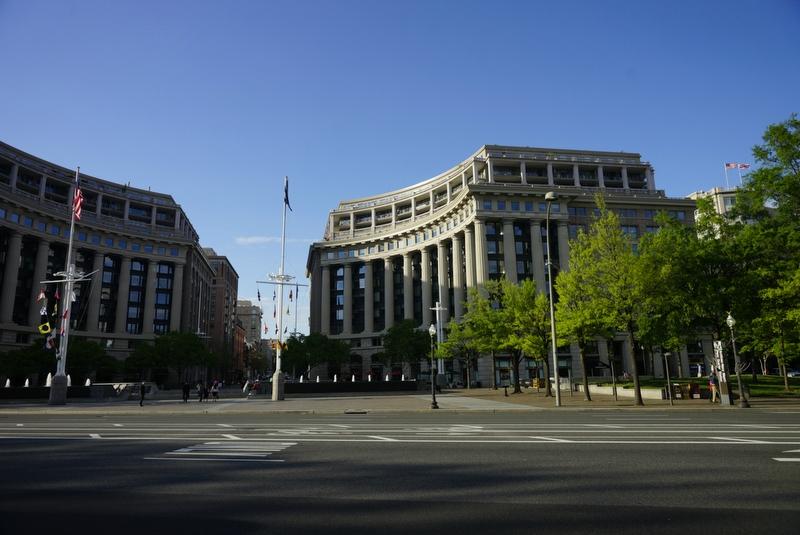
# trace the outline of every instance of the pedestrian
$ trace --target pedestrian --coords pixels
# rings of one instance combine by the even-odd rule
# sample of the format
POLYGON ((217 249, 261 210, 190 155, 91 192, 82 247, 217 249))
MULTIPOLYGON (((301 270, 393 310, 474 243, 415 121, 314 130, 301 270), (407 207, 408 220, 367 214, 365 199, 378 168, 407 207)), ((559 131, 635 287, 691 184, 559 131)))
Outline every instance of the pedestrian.
POLYGON ((201 402, 203 401, 203 384, 199 380, 196 386, 196 390, 198 395, 198 401, 201 402))
POLYGON ((215 381, 212 385, 211 388, 211 392, 214 403, 218 400, 219 388, 218 382, 215 381))
POLYGON ((716 374, 713 369, 709 375, 708 381, 708 385, 710 393, 710 402, 713 403, 717 402, 718 392, 718 380, 716 374))
POLYGON ((203 393, 203 400, 206 401, 208 400, 209 394, 209 385, 207 384, 203 384, 203 389, 202 387, 203 393))
POLYGON ((145 398, 145 384, 143 381, 140 386, 140 407, 144 406, 143 405, 143 402, 145 398))
POLYGON ((189 381, 184 381, 183 385, 182 386, 183 402, 187 404, 190 394, 190 388, 191 388, 188 382, 189 381))

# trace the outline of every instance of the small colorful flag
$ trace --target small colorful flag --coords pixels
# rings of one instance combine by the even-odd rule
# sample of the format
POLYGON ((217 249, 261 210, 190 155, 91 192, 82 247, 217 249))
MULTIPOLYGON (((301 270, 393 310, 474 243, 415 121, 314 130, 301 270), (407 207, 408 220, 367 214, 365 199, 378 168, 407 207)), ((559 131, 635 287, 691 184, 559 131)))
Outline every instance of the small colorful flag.
POLYGON ((47 334, 51 332, 51 327, 48 321, 38 326, 39 333, 42 334, 47 334))
POLYGON ((273 294, 273 301, 275 301, 276 297, 276 293, 274 289, 273 294))
POLYGON ((738 165, 738 164, 733 162, 731 163, 725 163, 725 169, 736 169, 738 165))
POLYGON ((40 310, 40 316, 46 316, 47 314, 46 302, 45 304, 40 310))
POLYGON ((36 301, 40 301, 46 299, 46 294, 45 296, 44 288, 40 288, 40 291, 37 297, 36 301))
POLYGON ((748 169, 750 168, 750 164, 746 163, 739 163, 738 166, 739 169, 748 169))
POLYGON ((82 192, 78 184, 76 184, 75 189, 73 200, 73 212, 76 220, 80 220, 81 218, 83 200, 84 200, 82 192))
POLYGON ((291 289, 290 288, 289 298, 290 302, 291 302, 293 298, 293 294, 291 289))
POLYGON ((260 290, 257 290, 257 298, 259 302, 261 301, 260 290))
POLYGON ((273 318, 276 318, 276 308, 274 305, 273 310, 273 318))

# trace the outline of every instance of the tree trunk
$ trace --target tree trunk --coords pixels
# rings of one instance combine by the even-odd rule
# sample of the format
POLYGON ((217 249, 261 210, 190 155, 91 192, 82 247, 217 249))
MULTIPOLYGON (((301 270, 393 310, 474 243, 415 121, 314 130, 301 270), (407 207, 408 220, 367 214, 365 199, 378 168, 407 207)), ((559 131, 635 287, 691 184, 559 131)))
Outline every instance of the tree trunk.
POLYGON ((585 347, 583 341, 579 341, 578 345, 579 347, 579 351, 581 366, 583 377, 584 401, 592 401, 591 396, 589 389, 588 377, 586 364, 585 347))
POLYGON ((552 386, 550 382, 550 363, 548 358, 544 358, 545 370, 545 374, 546 392, 545 397, 553 397, 552 386))
POLYGON ((628 332, 629 344, 629 348, 631 352, 633 371, 635 401, 635 405, 640 406, 644 405, 641 393, 640 381, 637 360, 635 352, 635 341, 633 331, 629 328, 628 332))
POLYGON ((495 352, 491 350, 492 368, 492 389, 497 389, 496 375, 496 369, 495 352))
POLYGON ((513 393, 521 393, 520 380, 519 366, 522 360, 522 355, 520 351, 512 351, 512 357, 514 361, 514 369, 515 373, 514 382, 514 389, 513 393))

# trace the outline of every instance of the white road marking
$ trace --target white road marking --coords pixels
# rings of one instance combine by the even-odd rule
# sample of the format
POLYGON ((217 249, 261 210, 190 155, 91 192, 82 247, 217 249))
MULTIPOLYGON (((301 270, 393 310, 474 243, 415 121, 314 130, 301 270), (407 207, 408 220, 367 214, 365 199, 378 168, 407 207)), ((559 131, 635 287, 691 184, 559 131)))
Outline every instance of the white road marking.
POLYGON ((780 462, 800 462, 800 458, 773 458, 773 460, 780 462))
POLYGON ((371 438, 383 441, 395 442, 399 441, 397 439, 389 438, 381 436, 372 435, 368 435, 370 439, 371 438))
POLYGON ((234 427, 234 426, 227 424, 216 424, 221 427, 230 428, 234 427))
POLYGON ((341 424, 327 424, 334 427, 345 428, 350 428, 350 426, 341 424))
POLYGON ((16 427, 24 427, 24 424, 16 424, 16 427))
POLYGON ((241 440, 241 438, 235 435, 229 434, 223 434, 222 436, 226 438, 228 438, 232 440, 241 440))
POLYGON ((120 424, 116 423, 112 425, 115 427, 123 427, 123 424, 120 424))
POLYGON ((562 439, 558 439, 553 437, 533 436, 532 436, 528 438, 530 438, 537 439, 548 442, 557 442, 562 443, 575 442, 573 441, 562 439))
POLYGON ((731 437, 707 437, 711 439, 718 440, 735 441, 743 443, 760 444, 766 444, 766 442, 759 440, 746 439, 731 437))
POLYGON ((797 450, 791 450, 783 451, 783 453, 800 453, 800 449, 795 449, 797 450))
POLYGON ((96 439, 97 439, 101 438, 100 434, 93 434, 95 433, 91 434, 90 433, 90 437, 96 439))

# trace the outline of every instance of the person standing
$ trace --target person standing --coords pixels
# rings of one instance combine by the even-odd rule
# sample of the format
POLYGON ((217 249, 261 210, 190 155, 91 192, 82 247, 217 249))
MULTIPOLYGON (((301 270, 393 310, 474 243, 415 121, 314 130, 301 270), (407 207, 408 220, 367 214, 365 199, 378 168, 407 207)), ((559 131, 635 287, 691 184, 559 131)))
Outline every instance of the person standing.
POLYGON ((182 384, 183 403, 187 403, 189 398, 190 392, 190 386, 188 382, 189 381, 184 381, 183 386, 182 384))
POLYGON ((204 388, 202 382, 198 381, 196 388, 198 396, 198 401, 201 402, 203 401, 203 392, 204 388))
POLYGON ((708 383, 710 394, 710 403, 717 403, 718 391, 718 380, 715 371, 712 369, 711 373, 709 374, 708 383))
POLYGON ((143 402, 145 398, 145 384, 143 381, 140 386, 140 407, 144 406, 143 405, 143 402))

